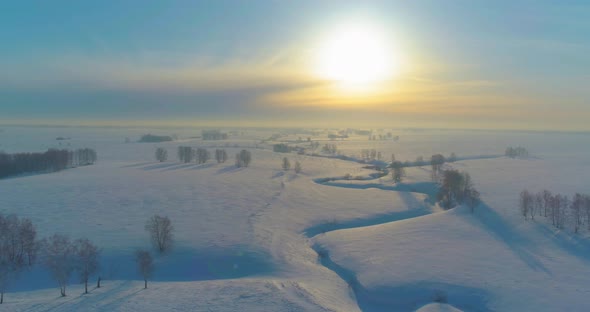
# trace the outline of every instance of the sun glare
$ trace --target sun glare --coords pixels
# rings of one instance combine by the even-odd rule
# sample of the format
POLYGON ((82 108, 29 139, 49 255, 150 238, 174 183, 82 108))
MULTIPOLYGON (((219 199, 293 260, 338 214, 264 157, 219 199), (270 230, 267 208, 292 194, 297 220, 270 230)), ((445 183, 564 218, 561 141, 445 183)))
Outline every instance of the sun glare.
POLYGON ((368 25, 352 24, 330 33, 321 41, 315 56, 315 72, 321 78, 352 86, 370 85, 388 79, 396 74, 399 66, 399 58, 393 50, 390 43, 386 39, 382 32, 368 25))

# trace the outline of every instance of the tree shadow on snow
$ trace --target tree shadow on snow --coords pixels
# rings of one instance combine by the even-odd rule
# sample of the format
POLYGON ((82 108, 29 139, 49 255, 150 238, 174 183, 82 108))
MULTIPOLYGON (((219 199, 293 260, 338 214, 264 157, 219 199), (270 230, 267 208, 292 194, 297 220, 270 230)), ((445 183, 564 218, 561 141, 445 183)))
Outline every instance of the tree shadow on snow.
POLYGON ((189 170, 199 170, 211 168, 215 166, 217 164, 213 163, 209 163, 205 164, 199 164, 196 166, 190 168, 189 170))
POLYGON ((176 164, 172 166, 168 166, 168 167, 162 169, 161 171, 166 171, 177 170, 186 169, 198 165, 195 163, 188 163, 184 164, 176 164))
POLYGON ((585 262, 590 262, 590 242, 586 239, 575 236, 569 234, 564 232, 560 232, 556 233, 547 226, 543 224, 537 224, 540 231, 554 243, 557 247, 561 249, 565 252, 570 254, 585 262))
POLYGON ((153 162, 144 162, 140 163, 132 164, 122 166, 122 168, 139 167, 141 166, 153 164, 153 162))
MULTIPOLYGON (((235 246, 231 248, 212 247, 199 249, 175 248, 168 254, 162 255, 152 252, 154 258, 155 270, 151 281, 192 281, 230 279, 271 274, 276 270, 275 265, 271 261, 271 257, 266 252, 247 246, 235 246)), ((137 266, 134 256, 134 249, 113 251, 104 250, 101 256, 100 263, 102 270, 99 275, 103 278, 105 285, 110 280, 143 280, 137 272, 137 266)), ((56 287, 56 296, 58 291, 54 280, 43 266, 37 265, 30 270, 23 273, 9 291, 25 291, 50 288, 56 287)), ((79 283, 78 277, 73 275, 70 284, 79 283)), ((96 283, 96 276, 92 276, 91 280, 96 283)), ((73 298, 77 294, 71 294, 73 298)))
POLYGON ((478 222, 484 227, 479 227, 485 230, 498 240, 502 242, 509 247, 512 252, 516 255, 526 264, 532 269, 536 271, 541 271, 550 274, 548 270, 536 256, 534 250, 534 244, 528 239, 516 231, 494 210, 486 204, 482 202, 476 209, 476 214, 478 222))
POLYGON ((178 166, 178 163, 171 163, 161 162, 163 163, 158 163, 149 165, 147 166, 141 167, 142 170, 147 170, 145 171, 151 170, 155 170, 167 168, 175 166, 178 166))
POLYGON ((222 174, 234 172, 239 171, 240 171, 244 168, 239 168, 234 165, 231 165, 226 167, 218 169, 216 172, 216 174, 222 174))

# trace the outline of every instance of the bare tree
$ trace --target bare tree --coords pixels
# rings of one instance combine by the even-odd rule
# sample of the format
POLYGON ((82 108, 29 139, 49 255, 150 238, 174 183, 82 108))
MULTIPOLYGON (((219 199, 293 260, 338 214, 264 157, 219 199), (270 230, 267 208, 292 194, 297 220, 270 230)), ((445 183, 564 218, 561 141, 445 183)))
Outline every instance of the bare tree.
POLYGON ((464 202, 470 209, 473 214, 475 209, 480 202, 480 194, 475 188, 472 181, 470 174, 466 172, 462 174, 463 178, 462 185, 462 193, 463 193, 460 197, 460 201, 464 202))
POLYGON ((159 147, 158 147, 155 152, 155 157, 159 162, 163 162, 167 160, 167 150, 163 148, 159 147))
POLYGON ((165 253, 171 249, 173 241, 173 227, 169 218, 166 216, 163 217, 158 215, 153 215, 147 222, 145 226, 146 231, 148 231, 153 247, 161 253, 165 253))
POLYGON ((578 193, 576 193, 573 198, 570 208, 571 208, 574 227, 574 233, 578 233, 579 228, 582 223, 583 208, 584 204, 584 199, 582 195, 578 193))
POLYGON ((547 217, 549 208, 550 208, 552 197, 552 196, 551 192, 547 190, 544 190, 542 191, 543 203, 544 217, 547 217))
POLYGON ((4 294, 12 282, 17 279, 19 274, 24 270, 32 266, 36 256, 37 248, 35 228, 30 220, 25 218, 20 219, 14 215, 5 216, 0 213, 0 304, 3 303, 4 294))
MULTIPOLYGON (((540 217, 543 216, 544 206, 545 206, 544 201, 543 194, 544 193, 540 192, 534 195, 534 207, 533 211, 537 211, 536 212, 540 217)), ((533 217, 534 219, 534 214, 533 217)))
POLYGON ((532 204, 532 197, 531 193, 527 190, 525 188, 520 194, 520 205, 519 205, 521 213, 524 217, 526 221, 527 220, 529 213, 530 208, 532 204))
POLYGON ((294 166, 294 170, 296 174, 298 174, 302 171, 302 167, 299 161, 296 161, 294 166))
POLYGON ((208 161, 210 157, 210 153, 204 148, 197 148, 195 153, 196 157, 196 161, 198 164, 202 164, 207 162, 208 161))
POLYGON ((43 256, 43 262, 45 266, 51 273, 54 279, 57 281, 60 288, 61 297, 66 296, 66 287, 72 273, 75 269, 75 249, 69 238, 66 235, 55 234, 54 235, 44 240, 42 244, 43 256))
POLYGON ((77 239, 74 244, 75 250, 75 254, 76 268, 79 274, 81 282, 83 282, 85 287, 85 294, 89 293, 88 292, 88 281, 90 277, 98 271, 99 265, 99 258, 100 252, 99 248, 95 245, 88 239, 77 239))
POLYGON ((589 231, 590 229, 590 196, 588 195, 584 195, 584 208, 586 216, 586 221, 589 231))
POLYGON ((215 154, 215 158, 218 163, 224 163, 227 159, 227 152, 223 149, 216 149, 215 154))
POLYGON ((188 146, 179 146, 178 149, 178 157, 180 162, 183 163, 191 163, 194 157, 194 152, 192 148, 188 146))
POLYGON ((290 169, 291 166, 290 163, 289 159, 286 157, 285 156, 282 160, 282 169, 286 171, 290 169))
POLYGON ((148 279, 152 276, 154 269, 154 265, 153 260, 149 252, 145 250, 137 250, 135 254, 136 262, 138 267, 138 271, 144 280, 144 289, 147 289, 147 283, 148 279))

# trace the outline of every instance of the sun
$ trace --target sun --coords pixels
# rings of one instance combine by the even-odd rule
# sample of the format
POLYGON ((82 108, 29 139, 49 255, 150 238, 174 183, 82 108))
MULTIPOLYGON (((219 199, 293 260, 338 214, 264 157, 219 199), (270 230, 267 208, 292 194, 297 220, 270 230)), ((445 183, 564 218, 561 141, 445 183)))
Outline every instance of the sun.
POLYGON ((328 33, 319 45, 316 51, 314 68, 315 72, 320 78, 341 83, 345 85, 369 85, 386 80, 397 73, 399 65, 399 57, 385 37, 377 28, 363 24, 351 24, 339 28, 332 32, 328 33))

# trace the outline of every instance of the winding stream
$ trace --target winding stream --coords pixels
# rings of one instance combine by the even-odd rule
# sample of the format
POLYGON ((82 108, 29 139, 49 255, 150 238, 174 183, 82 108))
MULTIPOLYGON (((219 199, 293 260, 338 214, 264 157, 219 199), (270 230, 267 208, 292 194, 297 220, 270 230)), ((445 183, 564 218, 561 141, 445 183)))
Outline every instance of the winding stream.
MULTIPOLYGON (((478 307, 477 311, 489 311, 485 306, 485 290, 467 288, 463 286, 437 283, 425 281, 410 285, 404 285, 395 289, 387 290, 387 293, 396 293, 396 305, 380 302, 379 297, 384 294, 375 294, 364 287, 358 280, 355 272, 343 267, 336 263, 330 258, 329 251, 315 242, 311 247, 318 255, 319 263, 335 273, 348 284, 354 295, 360 310, 365 312, 384 311, 408 311, 408 309, 415 309, 416 304, 425 305, 433 302, 437 295, 442 289, 447 294, 452 294, 455 299, 472 307, 478 307)), ((385 185, 375 182, 368 182, 375 179, 373 174, 368 179, 358 180, 366 182, 361 184, 355 184, 341 178, 325 178, 313 180, 317 184, 335 187, 358 189, 376 189, 399 192, 402 197, 406 195, 414 197, 409 193, 419 193, 427 196, 420 208, 378 215, 363 219, 358 219, 336 223, 319 224, 306 229, 303 235, 312 240, 319 235, 334 231, 364 227, 388 223, 414 218, 434 213, 433 206, 436 201, 436 195, 438 191, 438 185, 433 182, 401 183, 393 185, 385 185)), ((493 158, 484 156, 482 158, 493 158)))

